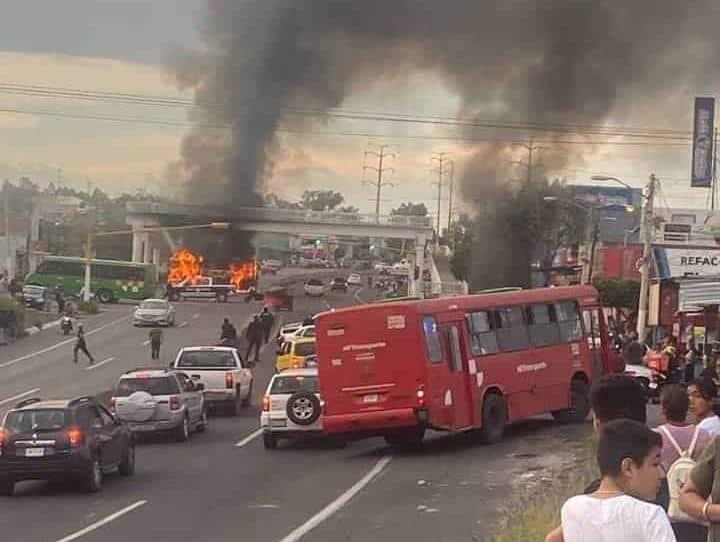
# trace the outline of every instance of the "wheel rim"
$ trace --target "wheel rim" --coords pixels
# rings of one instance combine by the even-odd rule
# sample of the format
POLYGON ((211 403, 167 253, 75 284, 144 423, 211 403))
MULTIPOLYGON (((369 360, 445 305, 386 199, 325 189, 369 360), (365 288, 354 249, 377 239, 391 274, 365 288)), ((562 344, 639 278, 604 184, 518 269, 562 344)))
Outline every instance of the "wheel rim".
POLYGON ((303 421, 309 420, 314 414, 314 407, 312 403, 307 397, 302 397, 295 400, 292 407, 292 410, 297 419, 303 421))

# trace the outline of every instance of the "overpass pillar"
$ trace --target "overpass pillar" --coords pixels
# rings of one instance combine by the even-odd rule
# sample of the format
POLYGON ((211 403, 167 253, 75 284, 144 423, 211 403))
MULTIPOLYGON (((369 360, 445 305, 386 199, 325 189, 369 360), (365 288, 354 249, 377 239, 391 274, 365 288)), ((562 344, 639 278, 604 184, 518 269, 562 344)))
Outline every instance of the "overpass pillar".
MULTIPOLYGON (((416 236, 415 245, 415 262, 418 268, 418 279, 412 281, 415 291, 409 295, 415 295, 420 297, 424 297, 424 289, 423 287, 424 283, 423 278, 425 259, 425 254, 426 236, 421 234, 416 236)), ((414 274, 414 268, 410 272, 414 274)))
POLYGON ((137 263, 141 263, 143 256, 142 233, 137 231, 133 231, 132 236, 132 261, 137 263))
POLYGON ((143 235, 143 256, 142 263, 151 263, 152 259, 152 250, 150 242, 150 236, 146 231, 143 235))

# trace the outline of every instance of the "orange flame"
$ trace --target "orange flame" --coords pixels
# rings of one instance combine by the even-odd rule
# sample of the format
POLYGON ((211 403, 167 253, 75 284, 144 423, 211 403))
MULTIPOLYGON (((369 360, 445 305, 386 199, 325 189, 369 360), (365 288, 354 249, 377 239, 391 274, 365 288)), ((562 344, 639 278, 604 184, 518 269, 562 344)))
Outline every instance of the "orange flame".
POLYGON ((230 277, 230 281, 235 287, 237 291, 250 289, 248 287, 253 286, 257 276, 257 262, 253 260, 241 263, 231 263, 229 269, 230 277))
POLYGON ((170 257, 168 275, 168 282, 171 284, 177 284, 186 281, 193 284, 197 281, 198 277, 202 276, 203 261, 202 257, 187 249, 182 248, 175 253, 170 257))

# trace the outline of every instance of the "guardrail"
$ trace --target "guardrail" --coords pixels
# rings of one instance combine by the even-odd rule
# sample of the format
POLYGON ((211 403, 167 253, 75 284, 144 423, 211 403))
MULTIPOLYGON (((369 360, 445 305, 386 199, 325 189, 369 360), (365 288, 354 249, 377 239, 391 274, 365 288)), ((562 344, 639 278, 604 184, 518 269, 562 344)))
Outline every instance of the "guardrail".
POLYGON ((377 225, 386 226, 407 227, 432 230, 432 216, 424 216, 382 215, 378 217, 374 214, 349 213, 345 212, 281 209, 265 207, 235 207, 230 210, 217 207, 202 207, 190 205, 135 201, 126 203, 126 211, 131 214, 168 214, 206 216, 231 216, 240 221, 249 221, 258 220, 272 222, 285 222, 339 224, 377 225))

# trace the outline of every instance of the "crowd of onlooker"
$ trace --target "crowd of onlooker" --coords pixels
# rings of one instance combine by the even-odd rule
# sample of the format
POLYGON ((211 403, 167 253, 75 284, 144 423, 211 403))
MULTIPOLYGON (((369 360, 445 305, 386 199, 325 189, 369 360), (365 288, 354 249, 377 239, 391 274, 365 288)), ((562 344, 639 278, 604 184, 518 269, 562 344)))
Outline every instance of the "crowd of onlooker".
POLYGON ((602 376, 593 386, 591 393, 594 427, 598 438, 596 459, 600 477, 589 485, 582 494, 571 498, 562 506, 561 525, 547 535, 546 542, 697 542, 720 542, 720 446, 716 437, 720 434, 720 420, 713 409, 718 387, 711 375, 705 374, 688 383, 670 383, 663 388, 660 401, 665 423, 653 429, 646 426, 646 397, 644 388, 633 378, 619 374, 602 376))

